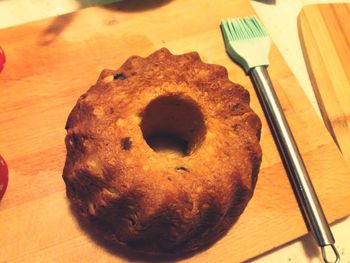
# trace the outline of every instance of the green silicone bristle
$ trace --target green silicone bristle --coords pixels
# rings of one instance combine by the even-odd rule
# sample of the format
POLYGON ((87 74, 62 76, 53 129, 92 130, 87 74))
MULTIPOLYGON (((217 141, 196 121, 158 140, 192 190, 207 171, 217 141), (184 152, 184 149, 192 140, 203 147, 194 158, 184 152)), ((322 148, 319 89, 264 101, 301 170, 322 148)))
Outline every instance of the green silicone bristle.
POLYGON ((226 50, 233 59, 244 68, 247 74, 250 69, 259 66, 266 66, 269 64, 268 60, 268 56, 271 44, 270 38, 256 17, 255 16, 249 17, 221 20, 221 27, 225 43, 226 50))

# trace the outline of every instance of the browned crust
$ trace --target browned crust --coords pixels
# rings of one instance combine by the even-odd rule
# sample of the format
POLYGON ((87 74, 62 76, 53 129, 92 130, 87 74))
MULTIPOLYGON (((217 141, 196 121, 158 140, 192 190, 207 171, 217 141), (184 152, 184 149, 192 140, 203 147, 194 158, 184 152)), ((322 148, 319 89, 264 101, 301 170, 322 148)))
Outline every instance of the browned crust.
POLYGON ((80 215, 93 223, 94 227, 107 239, 121 246, 151 255, 190 253, 210 244, 224 234, 239 217, 253 194, 261 161, 261 151, 259 143, 261 125, 260 118, 249 108, 249 93, 241 86, 229 81, 225 67, 203 63, 196 52, 175 56, 164 48, 144 58, 134 56, 130 58, 117 70, 103 70, 96 84, 80 97, 69 117, 66 125, 67 133, 66 139, 67 157, 63 175, 67 188, 67 195, 80 215), (175 95, 189 98, 196 102, 204 117, 207 131, 204 141, 193 154, 182 158, 168 159, 155 153, 145 142, 140 129, 140 121, 143 111, 150 101, 160 96, 175 95), (119 72, 116 81, 111 77, 119 72))

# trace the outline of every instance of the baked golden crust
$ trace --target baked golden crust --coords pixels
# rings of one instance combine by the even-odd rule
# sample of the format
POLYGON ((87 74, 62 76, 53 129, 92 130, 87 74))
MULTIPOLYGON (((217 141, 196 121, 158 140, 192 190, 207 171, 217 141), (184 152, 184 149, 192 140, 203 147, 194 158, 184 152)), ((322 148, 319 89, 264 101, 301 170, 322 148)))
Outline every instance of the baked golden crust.
POLYGON ((253 193, 261 160, 261 150, 259 144, 261 125, 259 118, 249 107, 249 93, 242 87, 229 81, 226 68, 203 63, 196 52, 175 56, 163 48, 145 58, 132 56, 117 70, 103 70, 96 84, 81 96, 70 114, 66 125, 67 133, 66 139, 67 155, 63 176, 67 189, 67 195, 80 215, 88 220, 106 239, 123 247, 152 255, 189 253, 197 250, 215 241, 226 232, 244 210, 253 193), (146 139, 158 133, 169 133, 188 141, 188 148, 183 156, 156 153, 147 143, 146 139))

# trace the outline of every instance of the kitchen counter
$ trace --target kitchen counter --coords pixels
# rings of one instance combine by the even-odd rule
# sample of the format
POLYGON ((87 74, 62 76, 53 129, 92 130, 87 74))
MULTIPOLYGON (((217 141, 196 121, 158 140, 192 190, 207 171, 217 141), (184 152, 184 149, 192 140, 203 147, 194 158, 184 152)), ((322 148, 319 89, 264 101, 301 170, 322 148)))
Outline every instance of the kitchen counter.
MULTIPOLYGON (((299 41, 297 26, 297 17, 302 7, 307 4, 320 3, 326 3, 331 1, 313 0, 276 0, 276 3, 267 4, 262 1, 251 1, 252 5, 270 34, 274 42, 279 49, 282 55, 293 72, 311 103, 320 116, 317 104, 305 65, 299 41)), ((117 1, 109 0, 62 0, 58 1, 40 0, 4 0, 0 2, 0 29, 21 24, 32 21, 67 13, 90 6, 111 3, 117 1)), ((312 237, 308 235, 253 260, 255 262, 320 262, 321 259, 320 252, 312 237)), ((350 249, 348 241, 350 230, 350 217, 332 225, 332 230, 336 240, 336 245, 341 256, 342 262, 350 262, 350 249)), ((333 2, 350 2, 350 1, 332 1, 333 2)), ((265 1, 269 3, 274 1, 265 1)))

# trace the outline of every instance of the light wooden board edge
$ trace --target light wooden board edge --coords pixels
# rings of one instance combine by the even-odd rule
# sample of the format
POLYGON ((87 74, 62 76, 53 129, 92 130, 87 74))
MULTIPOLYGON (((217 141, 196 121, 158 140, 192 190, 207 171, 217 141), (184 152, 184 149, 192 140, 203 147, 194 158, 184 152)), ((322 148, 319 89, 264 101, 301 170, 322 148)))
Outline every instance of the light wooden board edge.
POLYGON ((350 21, 350 4, 323 4, 321 5, 309 5, 304 7, 301 11, 298 18, 298 24, 299 36, 303 53, 307 68, 323 120, 332 137, 340 149, 346 161, 350 164, 350 63, 350 47, 346 43, 345 37, 350 38, 350 31, 343 30, 350 21), (338 31, 341 31, 344 35, 342 37, 338 31), (328 23, 323 20, 325 19, 330 21, 328 23), (338 27, 339 30, 334 29, 338 27))

